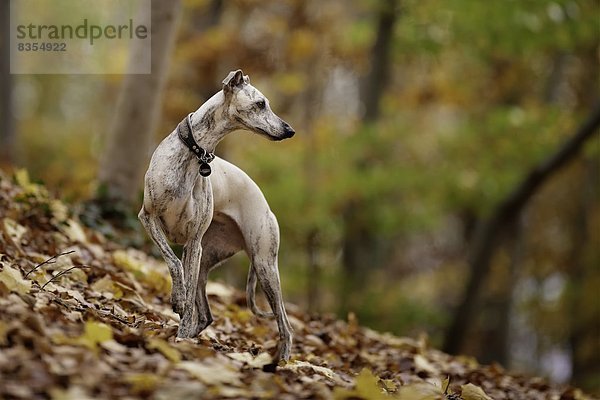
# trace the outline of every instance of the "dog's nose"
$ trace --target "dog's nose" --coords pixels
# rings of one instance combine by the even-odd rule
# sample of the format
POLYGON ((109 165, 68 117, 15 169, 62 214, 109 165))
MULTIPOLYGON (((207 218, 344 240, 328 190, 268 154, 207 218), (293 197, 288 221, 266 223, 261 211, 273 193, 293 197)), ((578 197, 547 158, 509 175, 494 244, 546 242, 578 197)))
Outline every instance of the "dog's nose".
POLYGON ((295 131, 289 124, 284 122, 284 134, 285 138, 290 138, 294 136, 295 132, 295 131))

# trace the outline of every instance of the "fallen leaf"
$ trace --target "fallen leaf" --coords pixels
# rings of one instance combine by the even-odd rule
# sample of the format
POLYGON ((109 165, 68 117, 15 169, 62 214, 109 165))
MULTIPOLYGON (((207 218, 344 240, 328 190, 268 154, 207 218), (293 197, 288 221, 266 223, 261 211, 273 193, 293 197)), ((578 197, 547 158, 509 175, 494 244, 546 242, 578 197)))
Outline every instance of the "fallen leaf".
POLYGON ((150 392, 154 391, 159 384, 161 380, 159 376, 154 373, 134 373, 126 375, 125 380, 131 384, 131 389, 133 393, 138 394, 146 392, 150 392))
POLYGON ((109 341, 113 339, 113 335, 111 327, 103 323, 89 320, 85 324, 84 333, 78 338, 73 342, 78 343, 91 349, 91 350, 98 351, 98 345, 106 341, 109 341))
POLYGON ((17 169, 14 173, 15 180, 18 185, 22 188, 25 194, 34 195, 45 195, 45 188, 42 186, 31 182, 27 169, 21 168, 23 169, 17 169))
POLYGON ((155 289, 157 291, 164 294, 170 294, 171 288, 171 279, 166 277, 164 273, 167 269, 164 263, 151 259, 141 252, 131 249, 127 250, 118 250, 112 253, 115 264, 134 274, 135 278, 155 289))
POLYGON ((51 212, 54 218, 56 223, 62 223, 68 219, 69 211, 68 207, 60 200, 52 199, 49 204, 51 212))
POLYGON ((241 374, 231 366, 210 359, 204 362, 188 361, 183 361, 177 364, 177 368, 185 370, 191 375, 202 382, 208 385, 230 384, 235 385, 240 385, 241 374))
POLYGON ((443 398, 443 392, 440 387, 427 382, 417 382, 411 384, 400 386, 400 387, 397 393, 398 398, 404 400, 438 400, 443 398))
POLYGON ((415 369, 418 371, 426 372, 434 376, 438 374, 439 374, 439 372, 437 368, 432 364, 423 356, 420 354, 416 354, 414 357, 414 361, 415 369))
POLYGON ((295 373, 300 374, 303 370, 307 370, 318 374, 323 376, 327 378, 338 385, 343 386, 349 386, 349 383, 344 380, 337 374, 329 368, 321 366, 315 365, 311 363, 304 361, 297 360, 293 360, 280 368, 284 370, 289 370, 295 373))
POLYGON ((461 386, 462 391, 461 396, 464 400, 492 400, 483 390, 482 388, 471 383, 461 386))
POLYGON ((87 238, 84 230, 82 226, 77 222, 71 219, 67 221, 67 222, 63 227, 62 225, 62 230, 69 239, 74 242, 85 243, 87 242, 87 238))
POLYGON ((112 331, 111 327, 103 323, 94 321, 86 321, 85 328, 84 337, 96 343, 101 343, 105 341, 112 340, 112 331))
POLYGON ((243 352, 241 353, 228 353, 227 356, 235 360, 241 361, 247 364, 253 368, 261 368, 265 365, 272 363, 272 357, 267 353, 262 353, 256 356, 254 356, 248 352, 243 352))
POLYGON ((52 388, 50 390, 52 400, 94 400, 94 396, 89 395, 85 389, 79 386, 73 385, 66 389, 52 388))
POLYGON ((151 398, 157 400, 168 400, 191 399, 203 399, 207 388, 203 383, 192 380, 180 380, 169 383, 163 383, 157 389, 155 393, 151 398))
POLYGON ((3 225, 4 231, 8 236, 15 246, 20 246, 20 243, 23 236, 27 231, 27 228, 21 225, 12 219, 7 217, 3 219, 3 225))
POLYGON ((22 295, 28 293, 31 288, 31 281, 23 279, 20 271, 11 267, 11 266, 4 262, 0 262, 0 265, 2 265, 3 269, 0 273, 0 281, 10 290, 17 293, 22 295))
POLYGON ((387 392, 395 392, 398 388, 398 387, 394 381, 390 379, 382 379, 381 378, 380 383, 387 392))
POLYGON ((356 385, 355 390, 359 397, 363 397, 367 399, 386 399, 387 395, 382 391, 378 383, 380 378, 376 376, 367 368, 363 368, 355 380, 356 385))
POLYGON ((443 393, 447 393, 449 388, 450 382, 450 378, 448 377, 442 381, 441 385, 441 389, 443 393))
POLYGON ((0 321, 0 346, 4 346, 8 343, 7 338, 7 334, 9 326, 8 324, 3 321, 0 321))
POLYGON ((149 338, 147 348, 150 349, 155 349, 162 353, 166 358, 175 363, 181 362, 181 355, 177 349, 173 347, 167 342, 159 338, 149 338))
POLYGON ((92 289, 102 294, 106 297, 112 298, 113 297, 117 299, 121 298, 123 295, 121 288, 116 285, 109 275, 107 275, 102 278, 94 282, 91 286, 92 289))

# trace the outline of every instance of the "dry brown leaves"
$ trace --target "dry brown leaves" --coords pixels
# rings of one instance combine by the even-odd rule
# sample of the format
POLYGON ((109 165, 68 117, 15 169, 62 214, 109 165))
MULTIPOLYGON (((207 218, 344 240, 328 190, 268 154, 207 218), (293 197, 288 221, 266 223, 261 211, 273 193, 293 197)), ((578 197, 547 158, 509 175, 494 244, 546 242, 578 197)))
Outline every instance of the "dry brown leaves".
POLYGON ((481 366, 468 357, 452 357, 429 347, 424 339, 401 338, 360 327, 352 314, 346 322, 328 316, 308 316, 292 305, 288 306, 295 335, 292 362, 275 367, 269 364, 276 345, 276 328, 272 322, 257 319, 246 309, 244 294, 234 289, 212 281, 207 288, 216 322, 194 340, 175 341, 178 316, 171 311, 169 302, 170 280, 164 263, 135 250, 121 248, 98 233, 83 227, 69 212, 64 204, 49 197, 43 187, 30 183, 26 173, 20 170, 13 179, 0 175, 0 399, 103 399, 126 398, 181 399, 241 398, 406 399, 586 399, 578 389, 552 387, 541 379, 510 375, 497 366, 481 366))

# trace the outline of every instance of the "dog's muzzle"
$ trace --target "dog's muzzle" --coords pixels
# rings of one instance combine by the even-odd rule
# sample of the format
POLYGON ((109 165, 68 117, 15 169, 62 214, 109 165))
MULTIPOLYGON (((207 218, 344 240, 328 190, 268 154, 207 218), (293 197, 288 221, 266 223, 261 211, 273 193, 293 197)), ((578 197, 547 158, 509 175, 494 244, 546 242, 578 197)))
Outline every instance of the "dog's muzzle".
POLYGON ((284 130, 284 134, 282 136, 283 139, 285 139, 293 137, 295 133, 295 131, 288 123, 284 122, 283 125, 284 130))

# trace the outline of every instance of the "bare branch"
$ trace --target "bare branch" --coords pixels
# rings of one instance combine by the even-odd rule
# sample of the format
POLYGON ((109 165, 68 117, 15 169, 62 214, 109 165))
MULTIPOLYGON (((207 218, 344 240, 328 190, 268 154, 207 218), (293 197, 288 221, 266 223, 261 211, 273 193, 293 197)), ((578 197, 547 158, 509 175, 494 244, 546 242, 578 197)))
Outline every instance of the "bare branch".
POLYGON ((600 104, 598 104, 589 117, 570 138, 559 147, 556 152, 530 170, 519 184, 503 199, 497 205, 489 218, 481 222, 475 234, 469 263, 470 275, 462 299, 454 315, 445 337, 444 350, 451 354, 459 353, 466 337, 465 333, 466 329, 471 323, 480 289, 490 269, 490 264, 498 239, 505 230, 514 222, 533 195, 558 171, 577 156, 585 143, 597 132, 600 125, 600 104))
POLYGON ((76 265, 78 266, 73 266, 69 268, 66 270, 62 271, 55 276, 53 277, 41 287, 42 291, 44 289, 46 285, 60 277, 70 272, 71 270, 79 268, 81 269, 90 268, 89 266, 81 265, 76 265))
POLYGON ((73 249, 72 251, 66 252, 61 253, 57 255, 51 257, 45 261, 37 265, 25 275, 25 279, 26 278, 33 272, 42 266, 48 264, 52 264, 56 262, 54 260, 62 256, 70 254, 75 252, 73 249))

